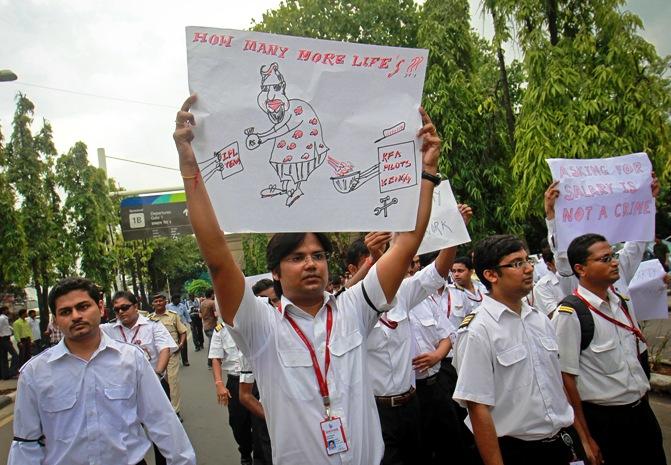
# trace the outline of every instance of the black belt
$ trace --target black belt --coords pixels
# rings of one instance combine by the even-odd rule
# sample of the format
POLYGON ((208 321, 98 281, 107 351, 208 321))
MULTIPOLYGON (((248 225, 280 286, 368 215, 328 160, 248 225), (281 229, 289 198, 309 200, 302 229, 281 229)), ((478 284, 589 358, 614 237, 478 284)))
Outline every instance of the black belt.
POLYGON ((621 405, 605 405, 597 404, 590 402, 583 401, 583 405, 587 406, 588 408, 592 408, 596 410, 626 410, 635 408, 641 406, 645 402, 647 402, 647 397, 645 396, 636 401, 629 404, 621 405))
POLYGON ((399 395, 389 396, 375 396, 376 403, 381 406, 386 407, 399 407, 405 405, 410 402, 415 395, 416 391, 414 387, 412 387, 404 393, 399 395))
POLYGON ((228 378, 229 377, 239 378, 240 376, 240 374, 227 374, 228 378))
POLYGON ((416 381, 417 385, 426 386, 430 386, 436 384, 438 381, 438 375, 437 373, 435 374, 430 376, 426 378, 420 379, 416 379, 416 381))

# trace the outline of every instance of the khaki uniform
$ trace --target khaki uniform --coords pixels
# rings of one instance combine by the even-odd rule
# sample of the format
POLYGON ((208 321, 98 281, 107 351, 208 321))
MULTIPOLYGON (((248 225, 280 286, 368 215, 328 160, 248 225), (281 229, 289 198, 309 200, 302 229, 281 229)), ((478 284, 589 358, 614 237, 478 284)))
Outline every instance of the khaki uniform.
MULTIPOLYGON (((176 351, 171 354, 167 367, 167 377, 170 390, 170 394, 171 402, 175 412, 179 413, 181 402, 179 379, 179 360, 180 352, 176 351)), ((172 311, 167 310, 161 314, 154 313, 149 316, 149 320, 161 322, 166 328, 176 343, 179 344, 179 335, 187 332, 187 327, 181 321, 178 314, 172 311)))

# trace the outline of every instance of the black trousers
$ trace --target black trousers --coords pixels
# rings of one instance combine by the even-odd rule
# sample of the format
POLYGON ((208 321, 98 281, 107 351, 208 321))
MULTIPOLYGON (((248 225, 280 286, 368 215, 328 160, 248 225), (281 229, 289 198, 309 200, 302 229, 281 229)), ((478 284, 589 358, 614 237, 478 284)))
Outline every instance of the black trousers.
POLYGON ((18 366, 19 370, 31 357, 31 347, 32 347, 30 338, 23 338, 18 344, 19 351, 18 366))
POLYGON ((18 366, 19 356, 11 341, 11 336, 0 337, 0 378, 4 379, 8 379, 16 375, 18 370, 18 366), (11 355, 11 365, 9 364, 8 355, 11 355))
MULTIPOLYGON (((166 460, 156 445, 157 444, 153 444, 154 453, 155 459, 155 465, 165 465, 167 464, 166 460)), ((161 385, 169 400, 170 398, 170 392, 169 385, 165 377, 160 379, 161 385)))
POLYGON ((418 459, 421 455, 420 446, 420 404, 416 394, 407 404, 396 407, 376 405, 380 419, 382 434, 385 446, 384 455, 380 465, 414 465, 418 463, 418 459))
POLYGON ((568 465, 574 458, 573 452, 575 451, 575 459, 584 460, 584 454, 578 436, 572 426, 562 430, 570 436, 573 444, 573 450, 565 442, 562 438, 558 435, 551 439, 536 441, 526 441, 511 437, 503 437, 499 438, 499 444, 504 464, 509 465, 568 465))
MULTIPOLYGON (((272 465, 272 448, 266 421, 262 418, 258 417, 255 415, 250 415, 252 425, 254 465, 272 465)), ((259 398, 258 388, 255 382, 252 389, 252 393, 258 400, 259 398)))
POLYGON ((188 355, 188 338, 184 340, 184 344, 182 347, 180 352, 181 356, 182 364, 185 366, 189 364, 188 355))
POLYGON ((250 458, 252 454, 253 446, 251 414, 239 401, 239 376, 228 375, 226 386, 230 393, 231 397, 228 404, 229 420, 229 424, 233 432, 234 437, 238 445, 238 449, 242 458, 250 458))
POLYGON ((462 435, 462 425, 454 409, 452 398, 446 396, 438 383, 438 374, 426 379, 417 379, 417 396, 420 404, 421 434, 420 438, 421 452, 421 463, 428 464, 444 464, 448 463, 463 464, 468 464, 468 453, 462 435))
POLYGON ((646 397, 634 406, 602 406, 583 401, 583 411, 591 434, 601 450, 606 465, 628 465, 632 463, 650 465, 666 465, 666 460, 663 446, 661 429, 646 397))
POLYGON ((192 335, 194 343, 196 350, 201 350, 204 345, 204 339, 202 319, 198 313, 191 313, 191 321, 192 335))

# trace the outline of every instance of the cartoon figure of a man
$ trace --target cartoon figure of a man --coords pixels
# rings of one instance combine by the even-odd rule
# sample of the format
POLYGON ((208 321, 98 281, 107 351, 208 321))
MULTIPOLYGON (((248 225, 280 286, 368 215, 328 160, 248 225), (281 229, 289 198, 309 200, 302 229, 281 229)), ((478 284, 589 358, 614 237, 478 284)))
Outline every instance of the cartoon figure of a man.
POLYGON ((270 128, 264 132, 258 132, 252 127, 245 130, 247 148, 252 150, 269 141, 273 141, 270 163, 276 172, 282 185, 279 187, 273 184, 261 191, 261 197, 273 197, 279 195, 287 195, 286 205, 290 206, 303 195, 301 184, 306 181, 312 172, 324 162, 329 149, 324 142, 321 124, 311 105, 301 99, 288 99, 285 92, 286 82, 276 63, 261 67, 261 90, 257 98, 257 104, 265 112, 272 124, 270 128))

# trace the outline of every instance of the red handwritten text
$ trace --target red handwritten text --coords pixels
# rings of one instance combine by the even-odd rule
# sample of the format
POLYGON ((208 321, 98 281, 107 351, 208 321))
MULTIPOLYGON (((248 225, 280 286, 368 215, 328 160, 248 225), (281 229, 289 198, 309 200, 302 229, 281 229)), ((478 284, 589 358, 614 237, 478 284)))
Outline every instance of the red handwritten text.
POLYGON ((192 42, 197 42, 206 43, 217 46, 231 47, 231 43, 234 37, 233 36, 216 34, 209 34, 206 32, 195 32, 192 42))
POLYGON ((290 48, 272 44, 268 44, 263 42, 259 42, 252 40, 246 39, 244 46, 243 51, 250 51, 262 54, 276 56, 280 58, 284 58, 286 53, 290 48))

